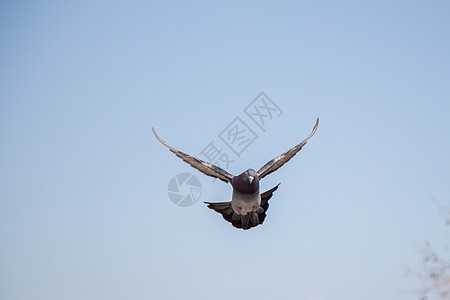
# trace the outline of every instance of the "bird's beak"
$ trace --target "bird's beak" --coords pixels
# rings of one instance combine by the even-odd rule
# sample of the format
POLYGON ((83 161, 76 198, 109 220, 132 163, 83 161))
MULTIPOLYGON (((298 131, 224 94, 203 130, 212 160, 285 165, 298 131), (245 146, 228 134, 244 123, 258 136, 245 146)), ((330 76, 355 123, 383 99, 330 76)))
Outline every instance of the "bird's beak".
POLYGON ((251 185, 253 183, 251 182, 255 179, 254 178, 253 176, 249 176, 249 180, 251 185))

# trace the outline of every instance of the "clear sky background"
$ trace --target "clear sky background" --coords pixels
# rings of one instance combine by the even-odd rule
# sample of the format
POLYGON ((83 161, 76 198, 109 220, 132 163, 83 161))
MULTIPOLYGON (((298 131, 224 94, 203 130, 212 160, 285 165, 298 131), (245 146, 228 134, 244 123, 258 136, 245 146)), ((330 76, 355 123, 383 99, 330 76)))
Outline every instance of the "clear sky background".
POLYGON ((0 178, 0 299, 268 299, 341 300, 419 299, 413 291, 423 285, 414 275, 405 277, 404 266, 420 270, 420 248, 427 240, 439 251, 448 243, 448 232, 433 200, 450 206, 450 2, 446 1, 285 1, 170 2, 132 1, 2 1, 0 5, 0 178), (212 139, 225 150, 217 135, 237 116, 252 124, 242 111, 263 90, 284 112, 269 123, 265 132, 254 127, 259 137, 227 170, 235 175, 250 167, 257 169, 306 137, 320 116, 319 131, 291 162, 261 181, 262 191, 282 183, 273 196, 265 223, 248 231, 237 230, 201 202, 230 200, 232 186, 213 180, 188 166, 156 141, 151 131, 152 125, 169 145, 196 156, 212 139), (177 207, 168 199, 167 186, 173 175, 188 171, 200 179, 203 188, 200 201, 188 208, 177 207))

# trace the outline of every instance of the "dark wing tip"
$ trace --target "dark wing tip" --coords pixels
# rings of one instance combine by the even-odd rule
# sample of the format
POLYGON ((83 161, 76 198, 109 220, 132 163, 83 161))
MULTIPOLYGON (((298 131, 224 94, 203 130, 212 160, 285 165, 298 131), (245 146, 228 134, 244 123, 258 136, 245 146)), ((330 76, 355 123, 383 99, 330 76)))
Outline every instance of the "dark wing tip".
POLYGON ((304 142, 308 141, 316 132, 318 128, 319 122, 319 118, 317 118, 316 121, 315 125, 310 135, 306 138, 304 142))
POLYGON ((319 117, 318 119, 317 117, 316 122, 314 126, 312 131, 308 137, 302 141, 299 145, 295 146, 296 147, 300 146, 299 150, 308 142, 310 138, 314 136, 318 128, 319 122, 319 117))
POLYGON ((158 140, 160 142, 167 147, 169 146, 158 136, 158 135, 153 127, 152 126, 152 130, 155 136, 158 140))

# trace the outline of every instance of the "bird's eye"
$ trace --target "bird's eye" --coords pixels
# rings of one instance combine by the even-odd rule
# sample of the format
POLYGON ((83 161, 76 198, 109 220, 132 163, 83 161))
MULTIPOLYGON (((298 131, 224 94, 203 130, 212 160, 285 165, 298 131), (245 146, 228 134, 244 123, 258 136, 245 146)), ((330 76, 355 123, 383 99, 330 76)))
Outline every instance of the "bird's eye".
POLYGON ((253 206, 252 209, 255 210, 256 210, 256 206, 253 206))
POLYGON ((238 207, 238 210, 241 211, 242 209, 242 207, 238 207))

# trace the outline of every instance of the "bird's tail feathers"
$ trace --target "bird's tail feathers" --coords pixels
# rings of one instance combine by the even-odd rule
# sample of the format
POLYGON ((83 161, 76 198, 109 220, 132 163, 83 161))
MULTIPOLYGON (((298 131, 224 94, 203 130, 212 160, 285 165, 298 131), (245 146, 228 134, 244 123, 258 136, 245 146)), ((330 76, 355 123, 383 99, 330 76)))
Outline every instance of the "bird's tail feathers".
POLYGON ((278 188, 279 184, 271 189, 261 194, 261 203, 259 211, 249 213, 245 215, 239 215, 235 213, 231 206, 231 202, 216 202, 218 203, 205 202, 208 208, 212 209, 217 212, 221 214, 225 220, 231 223, 234 227, 239 228, 246 230, 261 224, 263 223, 266 216, 266 212, 269 206, 268 201, 272 196, 274 191, 278 188))

